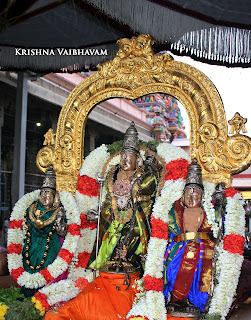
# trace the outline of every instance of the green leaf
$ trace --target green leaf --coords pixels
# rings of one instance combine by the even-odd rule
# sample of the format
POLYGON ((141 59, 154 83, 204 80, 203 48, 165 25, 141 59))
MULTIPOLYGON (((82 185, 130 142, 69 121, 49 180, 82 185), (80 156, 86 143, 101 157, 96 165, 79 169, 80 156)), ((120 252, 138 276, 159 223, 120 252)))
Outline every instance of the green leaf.
POLYGON ((15 301, 11 303, 5 304, 9 307, 5 315, 5 320, 40 320, 44 319, 44 317, 40 315, 40 311, 36 309, 34 304, 31 300, 31 298, 26 298, 22 301, 15 301))
POLYGON ((24 295, 20 293, 20 288, 17 288, 13 286, 12 287, 4 289, 0 289, 0 302, 7 303, 15 301, 19 298, 24 298, 24 295))

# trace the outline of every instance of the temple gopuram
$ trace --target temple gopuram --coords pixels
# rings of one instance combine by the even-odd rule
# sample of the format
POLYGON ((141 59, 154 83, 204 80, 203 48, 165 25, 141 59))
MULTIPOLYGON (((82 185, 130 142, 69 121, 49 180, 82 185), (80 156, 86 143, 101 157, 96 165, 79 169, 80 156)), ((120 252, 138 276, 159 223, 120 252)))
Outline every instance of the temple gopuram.
POLYGON ((135 105, 146 112, 146 117, 149 124, 153 125, 153 130, 154 136, 156 141, 161 142, 171 141, 174 139, 178 139, 187 138, 185 131, 185 128, 179 105, 179 101, 173 97, 174 96, 158 93, 156 94, 150 94, 139 98, 133 101, 135 105))

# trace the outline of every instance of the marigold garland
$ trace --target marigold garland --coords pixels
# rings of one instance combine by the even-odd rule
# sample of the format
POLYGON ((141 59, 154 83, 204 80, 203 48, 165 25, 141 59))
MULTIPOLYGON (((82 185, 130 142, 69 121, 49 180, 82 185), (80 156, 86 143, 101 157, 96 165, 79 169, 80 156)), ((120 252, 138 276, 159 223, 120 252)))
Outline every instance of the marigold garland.
POLYGON ((72 235, 76 235, 80 236, 80 228, 79 224, 75 223, 72 224, 68 226, 68 230, 67 231, 72 235))
POLYGON ((18 267, 20 268, 14 269, 11 271, 11 277, 17 282, 18 279, 25 271, 23 267, 18 267))
POLYGON ((68 264, 70 264, 74 255, 74 253, 72 253, 67 250, 63 248, 62 248, 59 253, 58 256, 65 260, 68 264))
POLYGON ((86 252, 82 252, 78 254, 78 265, 77 263, 76 267, 86 268, 89 260, 90 259, 90 255, 91 253, 84 251, 86 252))
POLYGON ((0 320, 4 320, 4 318, 8 308, 5 304, 1 303, 0 304, 0 320))
POLYGON ((237 254, 243 255, 244 251, 245 237, 241 236, 242 235, 229 234, 227 235, 225 235, 223 239, 224 241, 223 249, 228 251, 229 252, 234 254, 239 253, 237 254))
POLYGON ((41 272, 40 272, 44 277, 45 278, 47 283, 49 283, 55 279, 53 277, 48 270, 47 266, 45 269, 41 270, 41 272))
POLYGON ((241 268, 244 258, 242 254, 243 250, 243 242, 245 231, 245 211, 243 207, 243 202, 241 194, 233 188, 226 188, 226 199, 227 201, 224 228, 225 234, 223 240, 223 248, 217 262, 217 268, 219 269, 218 282, 215 288, 211 302, 208 315, 213 319, 215 314, 219 315, 223 320, 227 316, 233 300, 238 283, 239 277, 241 272, 241 268))
POLYGON ((40 311, 40 315, 43 316, 45 314, 45 310, 41 302, 42 301, 37 300, 35 297, 31 297, 33 298, 31 299, 34 304, 35 308, 39 310, 40 311))

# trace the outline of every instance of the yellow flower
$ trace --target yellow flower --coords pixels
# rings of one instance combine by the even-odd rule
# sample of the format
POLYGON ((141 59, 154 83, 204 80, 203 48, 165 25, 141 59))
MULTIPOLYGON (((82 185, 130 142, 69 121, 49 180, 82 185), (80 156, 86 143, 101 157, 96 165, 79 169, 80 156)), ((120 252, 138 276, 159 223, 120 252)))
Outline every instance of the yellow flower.
POLYGON ((41 302, 34 297, 32 297, 32 302, 34 303, 36 310, 37 308, 40 312, 40 314, 42 317, 45 313, 44 307, 43 307, 41 302))
POLYGON ((0 320, 4 320, 4 317, 7 311, 8 307, 4 304, 0 303, 0 320))

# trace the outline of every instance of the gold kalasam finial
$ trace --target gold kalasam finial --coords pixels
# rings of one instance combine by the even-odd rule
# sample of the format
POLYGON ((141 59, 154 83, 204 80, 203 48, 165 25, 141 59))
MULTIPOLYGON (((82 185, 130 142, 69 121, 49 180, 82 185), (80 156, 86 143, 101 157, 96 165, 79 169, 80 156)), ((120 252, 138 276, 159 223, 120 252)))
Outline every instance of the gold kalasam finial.
POLYGON ((238 112, 236 112, 233 118, 227 122, 229 123, 231 127, 230 128, 229 134, 234 134, 234 132, 235 130, 238 135, 242 129, 243 134, 244 133, 247 133, 247 131, 245 127, 245 123, 247 122, 247 118, 243 118, 238 112))
POLYGON ((54 139, 56 135, 56 134, 52 132, 54 131, 50 128, 47 132, 48 133, 44 134, 45 139, 43 145, 54 145, 54 139))

